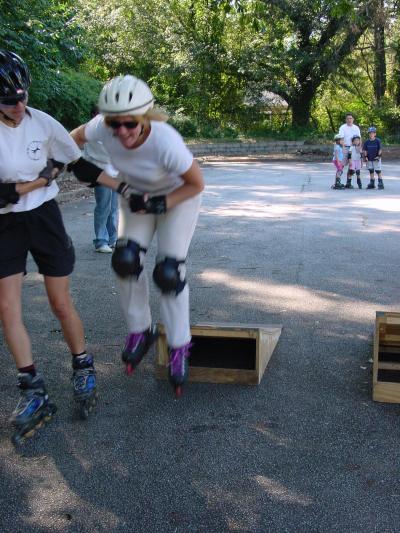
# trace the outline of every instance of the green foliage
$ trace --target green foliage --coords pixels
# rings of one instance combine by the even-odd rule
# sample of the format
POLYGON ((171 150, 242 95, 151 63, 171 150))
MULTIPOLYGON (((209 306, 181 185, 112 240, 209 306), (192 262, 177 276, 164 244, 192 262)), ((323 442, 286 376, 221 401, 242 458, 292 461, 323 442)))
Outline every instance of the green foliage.
POLYGON ((159 104, 171 115, 171 123, 186 137, 216 138, 259 137, 296 139, 302 136, 312 138, 330 137, 344 121, 344 111, 351 110, 362 128, 374 123, 388 135, 397 135, 400 98, 400 26, 396 14, 397 5, 390 1, 384 2, 387 34, 391 36, 386 48, 388 85, 386 96, 376 105, 374 90, 375 51, 373 30, 377 1, 360 2, 355 0, 174 0, 165 3, 158 0, 38 0, 34 2, 1 0, 0 45, 17 52, 27 61, 33 76, 30 104, 51 113, 69 128, 87 120, 89 107, 97 98, 102 82, 118 74, 131 73, 148 81, 159 104), (266 90, 278 94, 290 104, 288 111, 267 103, 261 97, 266 90))
POLYGON ((102 84, 98 81, 84 73, 69 70, 65 71, 47 71, 47 78, 38 78, 34 79, 31 87, 29 103, 32 107, 36 107, 48 113, 62 123, 67 129, 71 129, 79 125, 88 121, 90 117, 90 109, 93 104, 97 103, 102 84))

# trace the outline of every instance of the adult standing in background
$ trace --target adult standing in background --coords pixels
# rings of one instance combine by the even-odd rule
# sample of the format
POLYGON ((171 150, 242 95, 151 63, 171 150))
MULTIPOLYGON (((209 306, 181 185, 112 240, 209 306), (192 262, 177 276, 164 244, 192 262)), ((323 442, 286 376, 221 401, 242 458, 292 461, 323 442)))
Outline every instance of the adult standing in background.
MULTIPOLYGON (((111 253, 115 245, 117 239, 118 217, 118 193, 107 187, 98 184, 94 189, 96 204, 94 211, 94 227, 95 237, 93 241, 94 247, 96 252, 105 253, 111 253)), ((110 164, 110 159, 101 141, 92 141, 84 144, 83 151, 85 159, 95 164, 100 168, 107 171, 109 176, 116 177, 118 172, 114 170, 110 164)), ((93 106, 91 110, 91 118, 94 118, 98 113, 98 106, 93 106)))
MULTIPOLYGON (((343 162, 345 166, 349 165, 348 155, 352 142, 353 137, 358 136, 361 144, 361 135, 360 128, 354 124, 354 118, 353 114, 349 112, 350 113, 346 113, 345 122, 339 129, 339 134, 343 136, 344 142, 343 150, 344 160, 343 162)), ((346 187, 351 188, 350 166, 348 166, 347 175, 346 187)))

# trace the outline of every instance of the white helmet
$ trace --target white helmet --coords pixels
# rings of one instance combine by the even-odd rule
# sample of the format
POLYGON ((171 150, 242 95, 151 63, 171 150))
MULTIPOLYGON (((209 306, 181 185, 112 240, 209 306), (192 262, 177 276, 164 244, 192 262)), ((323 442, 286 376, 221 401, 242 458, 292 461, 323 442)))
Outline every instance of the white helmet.
POLYGON ((150 89, 145 82, 131 75, 118 76, 107 82, 100 93, 98 105, 100 113, 107 115, 121 115, 126 114, 141 115, 153 107, 154 102, 154 98, 150 89))
POLYGON ((342 134, 337 134, 334 136, 334 140, 344 139, 344 135, 342 134))

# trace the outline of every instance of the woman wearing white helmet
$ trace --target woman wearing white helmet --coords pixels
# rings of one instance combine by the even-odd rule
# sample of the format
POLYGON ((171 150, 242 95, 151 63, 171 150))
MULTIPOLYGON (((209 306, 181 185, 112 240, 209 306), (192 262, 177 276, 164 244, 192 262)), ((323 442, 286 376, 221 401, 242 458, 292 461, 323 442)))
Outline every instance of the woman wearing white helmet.
POLYGON ((187 377, 190 342, 189 301, 189 292, 185 277, 185 260, 198 217, 202 191, 204 187, 201 170, 178 132, 165 122, 166 117, 153 109, 154 98, 147 84, 135 76, 117 76, 106 84, 101 92, 98 105, 101 115, 70 133, 77 143, 82 145, 86 142, 101 141, 110 156, 112 166, 119 171, 119 181, 81 160, 71 168, 81 181, 108 186, 121 194, 119 238, 112 258, 112 266, 117 275, 120 302, 126 319, 129 332, 122 354, 128 374, 137 366, 156 338, 156 332, 151 323, 147 277, 143 269, 144 256, 156 231, 158 251, 152 279, 161 291, 160 310, 170 349, 169 375, 178 396, 187 377))

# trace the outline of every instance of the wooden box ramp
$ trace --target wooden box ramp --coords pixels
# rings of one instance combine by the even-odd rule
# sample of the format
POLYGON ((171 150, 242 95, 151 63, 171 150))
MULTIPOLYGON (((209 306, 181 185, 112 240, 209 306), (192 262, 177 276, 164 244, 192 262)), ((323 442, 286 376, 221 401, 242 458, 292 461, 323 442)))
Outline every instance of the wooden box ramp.
POLYGON ((400 313, 394 312, 386 312, 378 311, 376 313, 373 362, 373 401, 392 403, 400 403, 400 313))
MULTIPOLYGON (((282 326, 234 324, 199 324, 191 326, 192 342, 191 355, 189 361, 189 381, 198 382, 248 384, 255 385, 259 384, 281 334, 282 326)), ((157 379, 166 379, 168 375, 168 349, 164 325, 158 324, 159 335, 157 345, 156 375, 157 379)))

